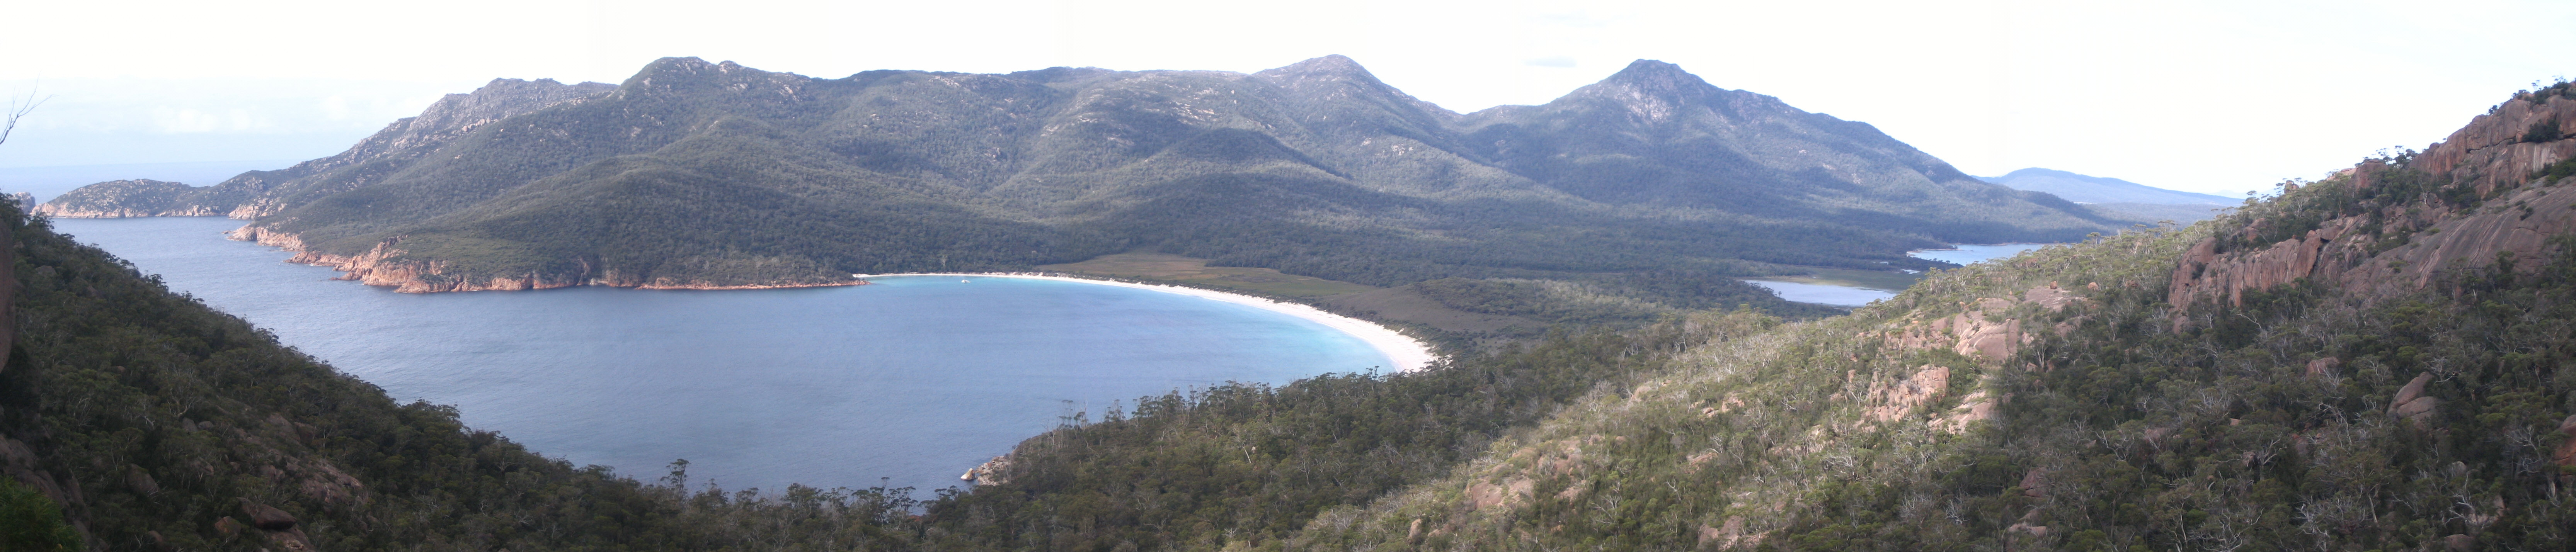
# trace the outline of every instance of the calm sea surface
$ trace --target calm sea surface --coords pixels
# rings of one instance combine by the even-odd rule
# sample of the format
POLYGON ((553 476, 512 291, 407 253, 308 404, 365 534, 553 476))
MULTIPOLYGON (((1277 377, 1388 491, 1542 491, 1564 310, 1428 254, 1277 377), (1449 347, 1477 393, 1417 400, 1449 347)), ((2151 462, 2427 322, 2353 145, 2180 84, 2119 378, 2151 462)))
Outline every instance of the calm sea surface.
POLYGON ((1141 289, 1028 279, 884 278, 869 286, 745 291, 653 291, 586 287, 528 292, 401 294, 331 278, 332 270, 280 262, 290 254, 220 236, 242 222, 207 217, 55 221, 56 228, 163 276, 169 286, 275 332, 284 342, 382 387, 395 398, 456 405, 469 426, 498 431, 547 455, 650 479, 674 458, 691 460, 691 475, 732 488, 778 489, 792 481, 821 487, 893 485, 933 488, 957 484, 957 474, 1050 427, 1072 407, 1096 419, 1113 401, 1232 381, 1282 383, 1325 372, 1357 372, 1388 365, 1386 357, 1355 338, 1306 321, 1241 305, 1141 289))
MULTIPOLYGON (((1873 301, 1893 297, 1897 291, 1833 285, 1757 280, 1746 281, 1765 288, 1790 301, 1849 307, 1861 306, 1873 301)), ((2022 252, 2043 247, 2049 244, 1954 244, 1953 249, 1910 251, 1909 255, 1918 258, 1941 261, 1964 265, 2017 255, 2022 252)))

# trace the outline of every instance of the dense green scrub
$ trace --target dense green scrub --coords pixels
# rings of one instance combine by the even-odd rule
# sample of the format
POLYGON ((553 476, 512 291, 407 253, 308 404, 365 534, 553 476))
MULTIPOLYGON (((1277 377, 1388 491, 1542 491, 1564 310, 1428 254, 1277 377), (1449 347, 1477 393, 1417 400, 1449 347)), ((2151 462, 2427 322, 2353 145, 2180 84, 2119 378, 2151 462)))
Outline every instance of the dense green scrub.
POLYGON ((949 535, 1000 547, 1058 550, 1209 549, 1241 545, 1275 545, 1319 512, 1331 507, 1360 504, 1391 490, 1435 478, 1503 432, 1542 419, 1560 405, 1606 381, 1623 381, 1640 371, 1652 371, 1677 350, 1760 331, 1778 320, 1752 311, 1671 320, 1631 333, 1554 334, 1537 344, 1416 373, 1326 375, 1278 387, 1234 385, 1140 399, 1131 412, 1110 411, 1101 422, 1062 429, 1029 440, 1014 451, 1006 482, 932 504, 932 522, 949 535))
MULTIPOLYGON (((2576 409, 2576 260, 2576 238, 2556 237, 2545 259, 2502 255, 2493 263, 2442 270, 2426 289, 2394 294, 2356 293, 2307 279, 2185 308, 2166 303, 2178 257, 2202 241, 2248 250, 2300 235, 2323 220, 2416 208, 2491 214, 2477 193, 2461 194, 2399 169, 2379 174, 2379 194, 2356 194, 2349 176, 2314 184, 2195 228, 2129 233, 1938 274, 1897 297, 1846 317, 1799 324, 1682 353, 1632 389, 1586 397, 1435 481, 1321 515, 1291 540, 1290 548, 1943 550, 2398 549, 2468 545, 2498 549, 2565 549, 2576 526, 2576 472, 2555 459, 2576 409), (2003 358, 1951 346, 1961 323, 2029 330, 2003 358), (2057 310, 2039 300, 2057 289, 2075 298, 2057 310), (1929 347, 1905 342, 1920 335, 1940 336, 1929 347), (1920 333, 1944 319, 1954 329, 1920 333)), ((2394 225, 2387 236, 2342 238, 2406 240, 2394 225)))

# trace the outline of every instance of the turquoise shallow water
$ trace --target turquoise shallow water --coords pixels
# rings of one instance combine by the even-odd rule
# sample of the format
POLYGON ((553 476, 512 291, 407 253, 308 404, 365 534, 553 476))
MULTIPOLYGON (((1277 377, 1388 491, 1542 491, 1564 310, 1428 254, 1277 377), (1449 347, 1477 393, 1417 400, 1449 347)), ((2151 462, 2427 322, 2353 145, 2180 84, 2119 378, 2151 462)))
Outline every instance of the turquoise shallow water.
POLYGON ((691 473, 731 488, 780 488, 790 481, 819 486, 949 486, 965 470, 1054 425, 1068 406, 1097 418, 1115 400, 1234 381, 1281 383, 1321 373, 1365 371, 1388 365, 1386 357, 1359 340, 1311 322, 1246 306, 1156 291, 1070 282, 1001 278, 893 277, 869 286, 739 291, 667 291, 579 288, 523 292, 401 294, 331 278, 332 270, 280 262, 290 254, 220 236, 241 222, 206 217, 55 221, 57 229, 123 257, 179 290, 275 332, 283 341, 382 387, 397 399, 456 405, 470 426, 500 432, 545 454, 648 478, 673 459, 690 459, 691 473))

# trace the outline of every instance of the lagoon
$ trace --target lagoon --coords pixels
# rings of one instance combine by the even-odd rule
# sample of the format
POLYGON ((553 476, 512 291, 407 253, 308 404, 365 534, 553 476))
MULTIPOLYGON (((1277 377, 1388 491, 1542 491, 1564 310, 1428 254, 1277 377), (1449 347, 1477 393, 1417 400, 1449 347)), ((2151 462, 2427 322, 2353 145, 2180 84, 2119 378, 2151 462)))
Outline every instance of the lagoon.
POLYGON ((791 481, 821 487, 911 486, 927 489, 958 484, 956 475, 1079 412, 1096 419, 1116 401, 1233 381, 1279 384, 1325 372, 1391 371, 1390 359, 1362 340, 1310 321, 1249 306, 1145 289, 1017 278, 885 277, 868 286, 732 291, 642 290, 583 287, 526 292, 404 294, 335 279, 329 269, 283 263, 289 253, 222 237, 241 221, 204 217, 54 220, 57 230, 118 255, 172 287, 276 333, 281 340, 383 388, 397 400, 456 405, 468 426, 500 433, 541 453, 649 479, 674 459, 689 459, 691 475, 731 488, 779 489, 791 481))
POLYGON ((1954 244, 1951 249, 1910 251, 1907 255, 1922 259, 1946 262, 1963 266, 1994 259, 2010 257, 2024 252, 2041 248, 2052 244, 2020 243, 2010 244, 1954 244))
MULTIPOLYGON (((1855 285, 1843 280, 1819 278, 1807 278, 1802 281, 1788 281, 1778 278, 1768 279, 1746 279, 1748 283, 1763 287, 1789 301, 1819 304, 1846 308, 1862 306, 1874 301, 1895 296, 1901 290, 1879 289, 1855 285)), ((2012 256, 2051 244, 1953 244, 1951 249, 1909 251, 1908 255, 1918 258, 1967 265, 2012 256)))

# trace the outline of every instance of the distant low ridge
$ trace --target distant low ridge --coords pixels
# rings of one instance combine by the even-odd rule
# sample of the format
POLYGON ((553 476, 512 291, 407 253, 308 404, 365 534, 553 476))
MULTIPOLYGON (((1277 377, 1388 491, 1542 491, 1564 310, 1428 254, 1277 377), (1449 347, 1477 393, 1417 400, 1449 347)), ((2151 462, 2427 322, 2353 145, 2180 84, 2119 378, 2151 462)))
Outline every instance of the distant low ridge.
POLYGON ((2099 177, 2043 168, 2024 168, 1999 177, 1977 177, 1982 180, 2019 190, 2047 193, 2069 201, 2088 204, 2094 209, 2113 216, 2149 220, 2171 220, 2187 224, 2216 216, 2216 210, 2237 205, 2239 199, 2222 196, 2162 189, 2115 178, 2099 177))
POLYGON ((1680 302, 1778 304, 1766 293, 1728 278, 1820 267, 1890 271, 1931 267, 1903 251, 1955 242, 2064 241, 2132 223, 2052 197, 1984 183, 1865 124, 1798 110, 1773 97, 1716 87, 1670 63, 1645 60, 1545 105, 1500 107, 1463 115, 1408 96, 1341 55, 1254 73, 1059 68, 1003 74, 876 70, 830 80, 686 58, 663 58, 620 85, 504 80, 444 100, 337 155, 277 171, 253 171, 214 186, 111 195, 116 184, 66 195, 43 208, 56 216, 219 214, 252 221, 236 237, 304 252, 296 260, 346 270, 349 278, 410 292, 530 289, 583 285, 642 287, 750 287, 843 284, 855 273, 1018 270, 1143 249, 1382 287, 1449 278, 1587 281, 1650 274, 1701 283, 1680 302))
POLYGON ((2223 196, 2172 190, 2144 185, 2116 178, 2100 177, 2042 168, 2025 168, 1997 177, 1978 177, 1982 180, 2020 190, 2046 192, 2067 200, 2084 203, 2212 204, 2217 205, 2236 205, 2241 199, 2223 196))

